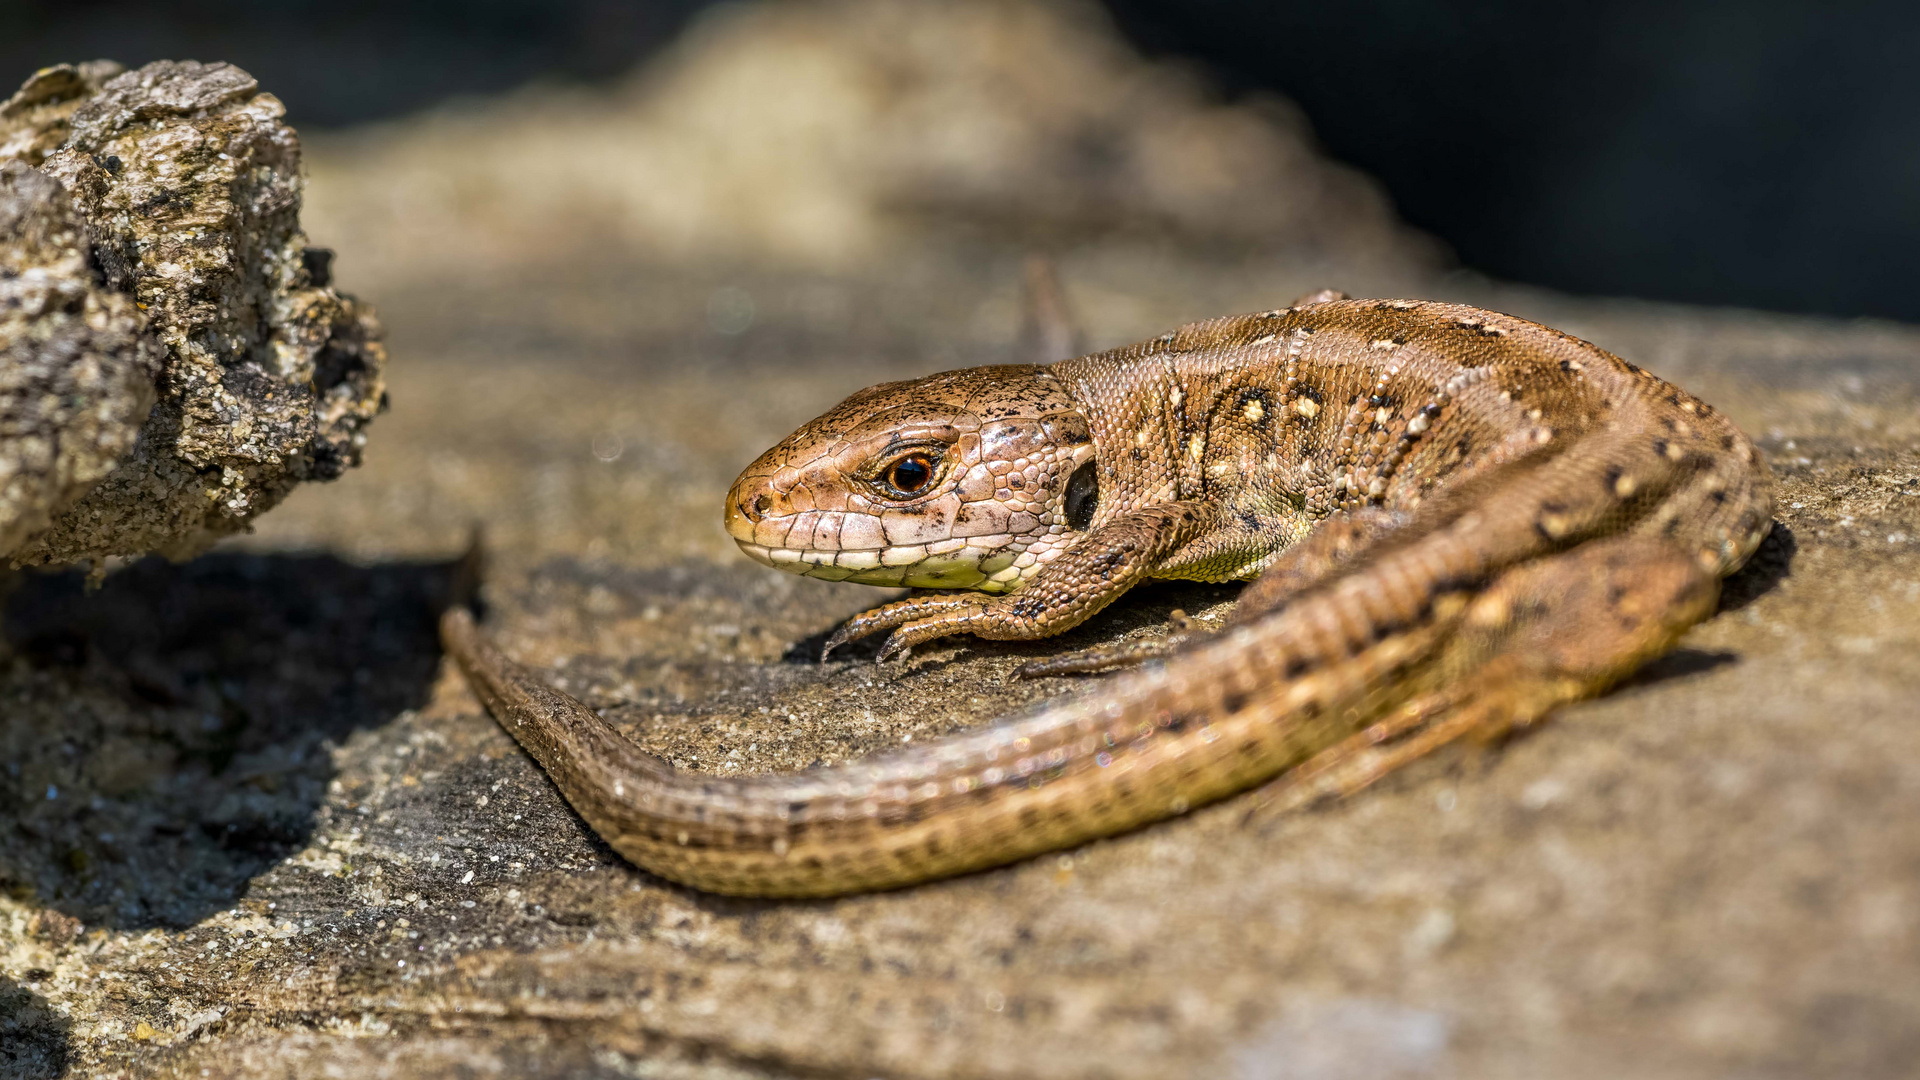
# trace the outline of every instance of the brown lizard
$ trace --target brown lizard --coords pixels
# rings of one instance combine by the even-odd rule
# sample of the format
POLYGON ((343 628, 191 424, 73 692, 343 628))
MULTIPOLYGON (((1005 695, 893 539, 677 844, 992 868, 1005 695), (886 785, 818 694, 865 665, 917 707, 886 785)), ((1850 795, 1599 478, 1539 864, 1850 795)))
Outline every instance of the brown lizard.
MULTIPOLYGON (((1353 790, 1459 736, 1493 739, 1626 676, 1715 609, 1719 580, 1751 555, 1771 525, 1771 474, 1745 435, 1699 399, 1584 341, 1511 316, 1453 304, 1316 294, 1284 310, 1196 323, 1141 344, 1055 363, 966 369, 863 390, 760 457, 731 488, 725 524, 748 555, 777 567, 828 579, 934 589, 854 617, 828 645, 890 630, 882 657, 948 634, 1028 640, 1074 627, 1145 579, 1252 580, 1224 630, 1076 697, 909 749, 790 775, 725 778, 675 770, 489 647, 463 609, 448 612, 442 636, 481 697, 613 848, 660 876, 716 892, 776 896, 826 895, 892 887, 1004 863, 1137 827, 1280 777, 1273 794, 1287 803, 1353 790)), ((1141 649, 1097 650, 1027 666, 1027 674, 1094 669, 1143 658, 1141 649)))

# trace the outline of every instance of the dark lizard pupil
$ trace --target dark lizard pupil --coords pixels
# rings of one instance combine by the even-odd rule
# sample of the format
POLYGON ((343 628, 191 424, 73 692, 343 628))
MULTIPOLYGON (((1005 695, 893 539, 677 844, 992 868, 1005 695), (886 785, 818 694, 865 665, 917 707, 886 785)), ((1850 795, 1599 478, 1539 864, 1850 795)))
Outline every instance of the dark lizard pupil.
POLYGON ((896 490, 909 494, 916 493, 926 487, 931 478, 931 464, 924 456, 914 455, 902 459, 893 464, 889 473, 889 482, 896 490))

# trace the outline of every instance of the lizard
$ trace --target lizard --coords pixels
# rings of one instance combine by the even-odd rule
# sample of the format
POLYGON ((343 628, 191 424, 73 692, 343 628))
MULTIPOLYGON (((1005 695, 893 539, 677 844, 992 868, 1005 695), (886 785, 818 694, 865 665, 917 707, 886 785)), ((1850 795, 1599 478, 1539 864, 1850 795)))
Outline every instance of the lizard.
POLYGON ((1513 316, 1440 301, 1353 299, 1324 290, 1283 309, 1194 323, 1140 344, 1055 362, 964 369, 863 389, 768 451, 741 474, 725 498, 725 528, 750 558, 807 576, 923 590, 850 619, 827 645, 887 632, 882 659, 936 638, 1036 639, 1074 627, 1149 578, 1249 582, 1222 631, 1159 650, 1098 648, 1025 666, 1028 676, 1139 665, 1075 695, 920 745, 790 774, 724 777, 679 770, 635 747, 594 712, 496 651, 461 606, 443 615, 442 640, 479 697, 612 848, 656 875, 709 892, 776 897, 824 896, 893 888, 1003 864, 1133 829, 1263 785, 1266 804, 1295 805, 1350 793, 1453 740, 1495 741, 1624 678, 1715 611, 1720 581, 1750 557, 1772 524, 1772 474, 1748 438, 1709 404, 1588 342, 1513 316))

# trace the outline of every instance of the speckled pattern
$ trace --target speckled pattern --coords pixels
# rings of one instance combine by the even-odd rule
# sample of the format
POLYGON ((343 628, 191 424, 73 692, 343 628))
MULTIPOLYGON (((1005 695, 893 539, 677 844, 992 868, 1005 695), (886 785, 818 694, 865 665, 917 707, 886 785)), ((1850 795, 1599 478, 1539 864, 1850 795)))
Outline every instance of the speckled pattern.
POLYGON ((770 450, 738 477, 726 501, 725 525, 749 555, 769 565, 831 580, 1016 594, 1001 601, 952 596, 911 599, 855 618, 828 646, 891 630, 883 655, 953 633, 1001 639, 1044 637, 1078 625, 1143 579, 1250 580, 1333 513, 1365 513, 1396 530, 1436 488, 1479 474, 1511 474, 1511 486, 1478 476, 1484 495, 1533 501, 1535 542, 1548 551, 1613 531, 1664 537, 1718 576, 1735 570, 1764 536, 1771 513, 1770 477, 1746 437, 1699 399, 1568 335, 1491 311, 1415 300, 1349 300, 1325 289, 1292 308, 1189 325, 1142 344, 1042 367, 996 367, 865 389, 770 450), (1551 478, 1578 465, 1540 466, 1570 446, 1602 473, 1584 484, 1551 478), (890 470, 905 459, 928 463, 922 489, 904 493, 889 482, 890 470), (1076 493, 1069 478, 1089 463, 1098 470, 1076 493), (1077 522, 1068 503, 1077 493, 1091 509, 1077 522))
MULTIPOLYGON (((51 67, 35 74, 0 109, 0 157, 57 182, 85 227, 84 273, 94 291, 130 309, 123 319, 140 325, 112 362, 145 380, 137 408, 102 406, 128 433, 107 441, 115 451, 109 468, 95 468, 31 535, 0 547, 14 564, 56 565, 157 552, 184 558, 247 526, 302 481, 333 479, 358 461, 367 425, 383 406, 385 355, 371 310, 330 288, 330 252, 310 247, 298 221, 303 183, 299 142, 279 102, 244 71, 229 64, 159 61, 130 72, 106 62, 51 67)), ((78 420, 66 436, 77 446, 91 435, 78 420)))
MULTIPOLYGON (((485 703, 613 848, 662 877, 727 894, 815 896, 897 887, 1059 849, 1188 811, 1295 768, 1270 802, 1348 793, 1464 734, 1491 740, 1622 679, 1713 610, 1719 582, 1757 548, 1772 519, 1772 476, 1744 434, 1699 399, 1583 341, 1494 311, 1421 301, 1320 299, 1293 308, 1191 325, 1143 344, 1043 367, 992 367, 873 388, 851 398, 756 461, 727 495, 726 525, 751 555, 768 543, 808 546, 805 555, 882 557, 963 538, 975 517, 1027 521, 1019 539, 1048 545, 1033 574, 997 599, 950 593, 901 601, 854 618, 828 645, 898 626, 881 655, 957 632, 1004 640, 1050 636, 1080 623, 1149 575, 1230 580, 1278 563, 1235 614, 1235 629, 1093 694, 908 750, 791 776, 725 779, 686 774, 635 748, 591 710, 492 649, 463 609, 443 619, 443 641, 485 703), (1042 459, 1039 515, 994 498, 995 460, 1009 473, 1042 459), (1092 462, 1100 467, 1100 504, 1078 523, 1067 508, 1070 471, 1092 462), (1302 400, 1342 406, 1301 411, 1302 400)), ((984 557, 999 558, 1015 541, 1001 535, 984 557)))
POLYGON ((57 182, 20 161, 7 161, 0 153, 0 557, 47 528, 54 517, 108 474, 132 447, 155 396, 153 381, 160 367, 162 348, 142 333, 145 325, 130 296, 100 286, 91 266, 84 221, 57 182))

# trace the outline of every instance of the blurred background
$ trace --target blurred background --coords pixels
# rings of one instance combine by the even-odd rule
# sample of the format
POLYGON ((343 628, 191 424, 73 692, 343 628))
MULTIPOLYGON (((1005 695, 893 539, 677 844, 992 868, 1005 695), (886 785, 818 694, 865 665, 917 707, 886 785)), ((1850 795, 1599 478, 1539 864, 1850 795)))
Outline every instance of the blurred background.
MULTIPOLYGON (((1439 239, 1462 264, 1496 277, 1577 292, 1805 312, 1920 319, 1920 296, 1912 287, 1920 225, 1920 7, 1891 0, 1674 0, 1545 5, 1509 1, 1365 0, 1339 4, 1227 0, 1105 0, 1105 13, 1134 49, 1175 62, 1232 101, 1271 92, 1296 101, 1328 155, 1376 177, 1405 222, 1439 239)), ((451 108, 522 89, 614 88, 683 35, 711 0, 286 0, 272 4, 249 0, 14 0, 0 7, 0 70, 13 80, 44 64, 102 56, 135 66, 156 58, 227 59, 249 70, 284 101, 303 135, 451 108)))

